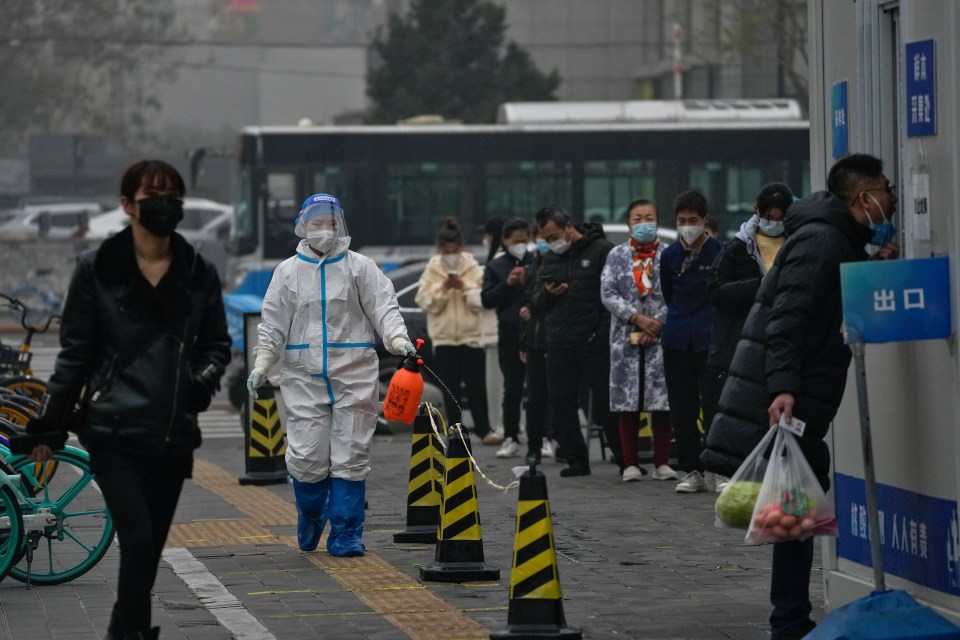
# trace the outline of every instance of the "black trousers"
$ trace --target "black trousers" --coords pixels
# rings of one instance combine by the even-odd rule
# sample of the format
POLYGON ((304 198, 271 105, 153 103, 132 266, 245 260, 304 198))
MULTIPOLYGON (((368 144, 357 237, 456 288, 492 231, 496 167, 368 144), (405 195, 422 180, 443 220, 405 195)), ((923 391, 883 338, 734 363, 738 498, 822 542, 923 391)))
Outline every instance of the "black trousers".
POLYGON ((572 346, 548 346, 546 361, 548 390, 551 416, 563 456, 571 466, 589 467, 588 451, 580 429, 578 414, 578 390, 581 377, 585 380, 590 389, 595 420, 602 427, 616 462, 621 462, 619 431, 616 417, 609 412, 609 381, 610 365, 608 340, 598 338, 587 344, 572 346))
POLYGON ((548 392, 546 358, 546 352, 527 347, 526 352, 527 359, 526 368, 527 397, 526 418, 526 423, 528 442, 528 453, 539 453, 543 442, 543 438, 553 436, 548 413, 548 392))
POLYGON ((92 448, 90 452, 91 466, 115 525, 120 549, 120 567, 114 616, 118 616, 123 635, 149 631, 151 625, 151 594, 163 548, 170 527, 185 478, 190 476, 192 467, 192 453, 174 457, 149 457, 129 454, 111 449, 92 448))
POLYGON ((498 356, 500 369, 503 376, 503 389, 502 412, 505 436, 519 443, 520 416, 526 366, 520 359, 520 351, 522 347, 519 337, 500 335, 498 343, 498 356))
POLYGON ((663 347, 665 378, 677 445, 678 467, 686 472, 705 471, 700 459, 703 443, 703 439, 697 425, 702 403, 702 398, 708 387, 706 360, 709 352, 684 351, 663 347))
POLYGON ((483 348, 464 346, 435 346, 436 370, 443 383, 449 389, 450 395, 445 396, 448 424, 462 423, 462 411, 461 382, 465 390, 474 424, 472 432, 481 437, 490 432, 485 381, 485 352, 483 348))
POLYGON ((803 628, 809 623, 812 606, 809 597, 809 588, 814 551, 814 541, 812 537, 802 541, 793 540, 773 544, 773 556, 771 582, 771 602, 774 607, 770 617, 771 631, 776 635, 803 628))

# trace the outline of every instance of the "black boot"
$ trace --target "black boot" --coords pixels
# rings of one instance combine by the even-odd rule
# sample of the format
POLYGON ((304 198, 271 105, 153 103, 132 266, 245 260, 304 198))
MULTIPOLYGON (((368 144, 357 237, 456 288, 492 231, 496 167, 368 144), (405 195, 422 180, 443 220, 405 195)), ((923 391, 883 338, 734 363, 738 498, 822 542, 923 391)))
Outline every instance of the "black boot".
POLYGON ((148 631, 140 631, 129 633, 123 636, 123 640, 158 640, 160 629, 157 625, 148 631))
POLYGON ((122 630, 122 626, 119 609, 119 605, 117 602, 113 608, 108 626, 107 633, 104 640, 122 640, 123 636, 122 630))

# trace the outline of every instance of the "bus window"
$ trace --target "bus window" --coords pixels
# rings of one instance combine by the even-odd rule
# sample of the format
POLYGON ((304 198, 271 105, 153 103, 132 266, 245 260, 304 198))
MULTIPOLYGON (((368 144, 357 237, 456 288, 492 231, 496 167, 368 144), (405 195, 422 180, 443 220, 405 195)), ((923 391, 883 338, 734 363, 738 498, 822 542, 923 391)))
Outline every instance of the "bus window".
POLYGON ((485 178, 486 218, 498 217, 531 220, 536 212, 546 205, 556 203, 566 207, 571 206, 571 162, 543 161, 519 161, 517 162, 492 162, 484 165, 485 178))
POLYGON ((405 243, 422 244, 431 244, 444 219, 451 216, 456 218, 467 235, 474 222, 469 179, 471 166, 467 164, 430 162, 394 163, 387 165, 387 194, 389 210, 393 213, 390 219, 396 226, 393 230, 383 229, 394 238, 403 238, 405 243))
POLYGON ((656 187, 655 169, 657 164, 653 161, 635 160, 597 160, 584 162, 584 202, 583 221, 588 222, 620 222, 624 209, 628 203, 639 198, 655 199, 656 187))

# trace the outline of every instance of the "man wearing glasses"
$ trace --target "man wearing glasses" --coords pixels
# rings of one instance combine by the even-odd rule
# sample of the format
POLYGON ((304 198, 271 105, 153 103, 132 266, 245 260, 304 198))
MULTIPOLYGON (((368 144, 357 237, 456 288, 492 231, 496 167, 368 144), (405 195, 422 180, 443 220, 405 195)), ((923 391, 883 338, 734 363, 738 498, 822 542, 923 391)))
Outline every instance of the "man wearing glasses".
MULTIPOLYGON (((829 488, 830 456, 824 438, 840 404, 852 355, 841 334, 842 313, 839 264, 868 259, 867 243, 878 248, 869 259, 895 259, 900 254, 891 220, 898 200, 883 171, 880 159, 864 154, 855 154, 839 160, 831 169, 827 181, 828 191, 818 192, 789 206, 785 220, 787 238, 762 283, 743 329, 720 400, 720 410, 710 429, 702 459, 706 469, 730 477, 767 431, 783 417, 788 422, 796 416, 807 424, 799 443, 824 490, 829 488)), ((771 637, 775 640, 802 638, 816 625, 810 618, 809 584, 813 555, 813 538, 774 543, 771 588, 771 637)))

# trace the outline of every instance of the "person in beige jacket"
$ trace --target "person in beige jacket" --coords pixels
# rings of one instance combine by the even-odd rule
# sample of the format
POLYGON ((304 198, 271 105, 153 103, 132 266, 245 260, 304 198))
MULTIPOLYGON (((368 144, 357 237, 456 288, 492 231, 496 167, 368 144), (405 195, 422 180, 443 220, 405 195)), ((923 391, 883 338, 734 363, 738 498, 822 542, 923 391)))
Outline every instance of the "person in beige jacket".
POLYGON ((436 371, 455 402, 448 404, 448 423, 462 422, 461 405, 461 382, 465 389, 473 419, 473 432, 482 438, 490 432, 485 382, 485 358, 481 340, 480 315, 466 304, 466 291, 482 286, 483 271, 472 254, 464 250, 462 233, 456 218, 447 218, 437 235, 436 242, 439 253, 430 259, 419 281, 419 288, 415 300, 427 316, 427 331, 434 354, 436 371))

